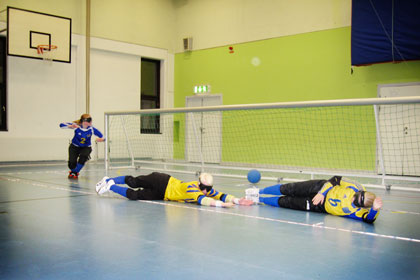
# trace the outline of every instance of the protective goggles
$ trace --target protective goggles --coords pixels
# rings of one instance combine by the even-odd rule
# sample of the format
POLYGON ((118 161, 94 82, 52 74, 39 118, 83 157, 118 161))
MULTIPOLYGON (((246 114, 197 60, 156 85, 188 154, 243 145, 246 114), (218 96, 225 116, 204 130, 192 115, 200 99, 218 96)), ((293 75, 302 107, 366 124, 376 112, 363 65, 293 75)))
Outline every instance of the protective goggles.
POLYGON ((208 192, 210 192, 212 190, 212 186, 207 186, 203 184, 200 182, 199 185, 200 190, 203 190, 201 191, 206 190, 208 192))
POLYGON ((354 198, 353 204, 358 207, 365 207, 364 203, 365 201, 365 191, 360 191, 355 193, 354 198))
POLYGON ((92 120, 92 118, 90 117, 88 118, 83 118, 82 117, 81 122, 89 122, 89 124, 92 120))

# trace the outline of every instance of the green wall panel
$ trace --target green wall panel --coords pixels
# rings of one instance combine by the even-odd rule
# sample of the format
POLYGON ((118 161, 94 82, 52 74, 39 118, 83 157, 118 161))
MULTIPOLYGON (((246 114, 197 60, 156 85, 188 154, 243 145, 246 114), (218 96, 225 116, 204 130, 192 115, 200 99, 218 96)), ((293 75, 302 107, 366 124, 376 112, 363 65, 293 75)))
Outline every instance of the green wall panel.
MULTIPOLYGON (((350 62, 350 27, 342 28, 233 45, 233 54, 229 50, 229 46, 177 54, 175 56, 175 107, 185 107, 185 96, 193 95, 193 86, 201 84, 210 84, 214 93, 222 93, 224 105, 296 101, 357 98, 368 98, 377 97, 377 84, 402 83, 420 81, 420 62, 390 63, 355 68, 352 74, 350 62)), ((332 115, 326 132, 325 119, 318 119, 306 111, 297 110, 288 117, 287 124, 276 120, 268 121, 266 115, 256 116, 248 115, 242 121, 242 126, 237 127, 237 117, 228 118, 229 114, 223 113, 223 133, 222 160, 228 162, 244 162, 298 166, 321 166, 329 168, 375 170, 376 150, 375 122, 372 107, 353 107, 340 114, 340 118, 335 118, 333 111, 338 109, 330 108, 328 114, 332 115), (299 140, 292 132, 294 127, 300 127, 303 118, 313 129, 312 136, 299 140), (334 147, 339 157, 325 156, 327 151, 334 147), (242 139, 253 139, 243 147, 236 144, 242 139), (364 156, 348 161, 356 153, 364 156), (258 138, 257 135, 270 135, 274 137, 258 138), (342 137, 326 137, 332 133, 337 134, 342 137), (268 153, 265 147, 275 147, 268 153), (251 127, 260 123, 260 127, 251 127), (304 151, 301 147, 309 147, 304 151)), ((175 153, 179 158, 183 158, 185 142, 179 136, 179 141, 174 143, 175 153)), ((183 135, 185 123, 181 119, 178 128, 179 135, 183 135)))

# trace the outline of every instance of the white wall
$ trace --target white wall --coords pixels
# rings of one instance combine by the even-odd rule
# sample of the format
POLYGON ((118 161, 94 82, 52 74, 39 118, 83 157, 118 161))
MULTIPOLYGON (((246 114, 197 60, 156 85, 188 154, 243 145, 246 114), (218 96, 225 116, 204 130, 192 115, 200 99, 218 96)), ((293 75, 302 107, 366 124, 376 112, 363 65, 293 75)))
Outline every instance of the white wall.
POLYGON ((181 0, 174 1, 176 34, 175 39, 175 52, 182 52, 182 38, 193 37, 193 50, 210 48, 272 38, 349 26, 351 22, 351 0, 253 0, 181 0))
MULTIPOLYGON (((15 57, 8 56, 8 91, 7 95, 8 131, 0 131, 0 161, 67 160, 68 141, 73 137, 72 131, 58 128, 60 122, 77 120, 86 110, 85 79, 85 60, 84 37, 79 35, 72 35, 72 64, 54 62, 50 65, 40 60, 15 57)), ((171 106, 173 102, 173 86, 174 64, 173 56, 165 50, 95 38, 91 39, 91 67, 90 112, 93 117, 95 126, 104 133, 103 117, 105 111, 138 110, 140 102, 140 61, 142 56, 163 60, 162 78, 162 96, 164 106, 171 106)), ((99 156, 103 157, 103 144, 100 144, 99 156)))
MULTIPOLYGON (((66 148, 68 144, 69 135, 59 128, 59 122, 67 120, 75 120, 84 103, 80 89, 84 87, 84 82, 77 74, 79 69, 77 61, 80 60, 79 47, 74 44, 72 51, 73 63, 52 63, 26 58, 8 56, 7 61, 8 65, 7 82, 7 115, 8 131, 0 131, 0 161, 12 161, 55 160, 64 159, 67 153, 66 148)), ((76 39, 76 44, 80 41, 76 39)))

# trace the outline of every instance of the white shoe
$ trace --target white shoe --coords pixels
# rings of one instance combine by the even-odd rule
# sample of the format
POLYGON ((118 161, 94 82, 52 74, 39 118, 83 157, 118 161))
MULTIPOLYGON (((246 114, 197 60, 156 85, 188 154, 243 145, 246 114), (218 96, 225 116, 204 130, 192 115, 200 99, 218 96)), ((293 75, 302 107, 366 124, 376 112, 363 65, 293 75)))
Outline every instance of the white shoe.
POLYGON ((247 200, 251 200, 255 203, 253 204, 258 204, 259 202, 259 188, 258 188, 252 187, 254 188, 249 188, 245 190, 245 197, 247 200))
POLYGON ((98 192, 102 187, 102 186, 106 185, 107 182, 105 181, 110 178, 106 176, 102 178, 96 185, 96 190, 97 194, 98 192))
POLYGON ((111 186, 115 184, 114 180, 108 180, 110 181, 106 182, 107 177, 104 181, 106 183, 100 184, 98 183, 96 187, 96 192, 97 190, 98 195, 101 195, 109 191, 110 191, 111 186))

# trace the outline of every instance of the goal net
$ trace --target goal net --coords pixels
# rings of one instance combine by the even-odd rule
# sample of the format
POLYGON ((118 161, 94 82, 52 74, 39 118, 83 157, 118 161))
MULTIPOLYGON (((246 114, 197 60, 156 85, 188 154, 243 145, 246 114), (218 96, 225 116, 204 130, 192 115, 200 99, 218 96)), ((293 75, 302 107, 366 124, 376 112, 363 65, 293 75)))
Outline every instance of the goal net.
POLYGON ((183 172, 187 173, 208 172, 222 176, 245 177, 249 170, 255 168, 261 171, 263 178, 270 179, 289 178, 294 179, 314 178, 339 175, 369 179, 368 183, 383 185, 392 184, 393 180, 410 182, 415 185, 420 183, 420 97, 408 98, 380 98, 361 100, 340 100, 246 105, 148 110, 142 110, 135 112, 105 112, 107 145, 106 152, 106 168, 139 167, 143 169, 183 172))

